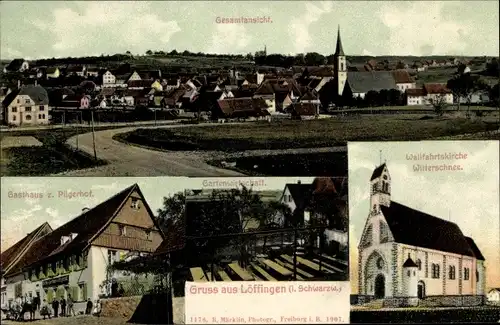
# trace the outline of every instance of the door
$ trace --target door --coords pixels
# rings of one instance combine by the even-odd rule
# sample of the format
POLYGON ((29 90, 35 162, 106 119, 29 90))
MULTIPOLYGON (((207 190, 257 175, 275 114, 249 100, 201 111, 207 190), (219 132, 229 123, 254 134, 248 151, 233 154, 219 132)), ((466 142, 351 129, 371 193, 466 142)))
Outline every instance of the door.
POLYGON ((385 296, 385 278, 382 274, 378 274, 375 280, 375 295, 376 299, 384 298, 385 296))
POLYGON ((423 299, 425 296, 425 285, 421 280, 418 284, 418 297, 419 299, 423 299))

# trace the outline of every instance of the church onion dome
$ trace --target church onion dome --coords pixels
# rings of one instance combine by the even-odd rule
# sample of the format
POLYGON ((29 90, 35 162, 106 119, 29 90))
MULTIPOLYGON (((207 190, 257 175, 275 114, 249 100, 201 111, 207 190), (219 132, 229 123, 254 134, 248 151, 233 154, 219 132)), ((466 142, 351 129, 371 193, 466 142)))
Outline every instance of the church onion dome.
POLYGON ((409 257, 411 256, 408 256, 408 257, 404 264, 403 265, 404 268, 417 267, 419 266, 409 257))

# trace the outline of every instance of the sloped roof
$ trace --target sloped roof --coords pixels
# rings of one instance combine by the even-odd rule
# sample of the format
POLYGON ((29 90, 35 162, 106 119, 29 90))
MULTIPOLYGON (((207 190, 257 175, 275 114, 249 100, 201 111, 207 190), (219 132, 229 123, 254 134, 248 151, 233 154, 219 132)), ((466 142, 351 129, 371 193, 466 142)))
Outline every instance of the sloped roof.
POLYGON ((1 253, 0 258, 0 267, 2 272, 13 266, 12 262, 22 254, 25 249, 29 249, 29 246, 32 241, 35 240, 43 228, 48 227, 52 231, 49 224, 45 222, 19 241, 5 251, 1 253))
POLYGON ((426 96, 426 94, 425 89, 421 88, 417 88, 413 89, 406 89, 406 94, 409 96, 426 96))
POLYGON ((347 74, 347 80, 350 87, 353 93, 366 93, 370 91, 379 91, 385 89, 387 90, 392 89, 397 89, 396 83, 392 72, 388 71, 378 71, 362 72, 349 71, 347 74))
POLYGON ((381 176, 383 171, 386 166, 386 163, 383 163, 383 164, 379 166, 374 170, 370 179, 370 181, 381 176))
POLYGON ((308 67, 307 69, 307 73, 309 76, 322 77, 333 77, 334 75, 334 71, 332 67, 330 66, 324 66, 322 67, 308 67))
POLYGON ((318 99, 318 95, 314 92, 312 91, 308 91, 299 99, 302 100, 316 100, 318 99))
POLYGON ((424 86, 425 91, 429 94, 444 94, 451 93, 451 89, 450 91, 446 86, 446 84, 434 83, 428 83, 424 84, 424 86))
MULTIPOLYGON (((129 196, 135 190, 139 190, 138 184, 133 184, 105 201, 90 209, 36 241, 31 248, 19 262, 16 267, 16 271, 20 271, 24 268, 41 262, 60 253, 70 250, 79 249, 83 249, 89 244, 91 239, 101 230, 118 211, 129 196), (74 239, 61 246, 61 237, 70 235, 72 233, 78 234, 74 239)), ((8 273, 15 274, 14 270, 8 273)))
POLYGON ((342 196, 347 193, 347 177, 316 177, 312 184, 313 190, 313 194, 320 193, 334 193, 338 195, 342 196))
POLYGON ((468 237, 465 237, 475 256, 477 260, 482 260, 484 261, 485 259, 480 250, 472 238, 468 237))
POLYGON ((381 210, 394 237, 395 242, 408 245, 436 250, 445 252, 474 257, 476 257, 468 242, 460 229, 456 224, 419 211, 408 207, 397 202, 391 201, 390 207, 381 206, 381 210))
POLYGON ((217 100, 218 106, 223 114, 228 117, 261 116, 267 115, 269 114, 267 110, 268 106, 264 100, 259 98, 227 98, 229 99, 217 100))
POLYGON ((135 88, 144 87, 142 88, 150 87, 153 83, 153 81, 151 80, 131 80, 127 82, 127 86, 130 88, 135 88))
POLYGON ((392 72, 396 83, 412 83, 414 82, 407 70, 394 70, 392 72))
POLYGON ((26 95, 30 97, 35 103, 35 105, 49 105, 49 99, 47 91, 43 87, 39 86, 27 85, 21 88, 11 92, 11 93, 6 96, 2 103, 6 106, 10 105, 13 100, 19 95, 26 95))
POLYGON ((312 193, 312 189, 311 184, 293 183, 289 183, 285 185, 285 186, 289 191, 291 195, 294 202, 299 209, 303 209, 308 202, 312 193))
POLYGON ((409 256, 405 262, 404 262, 403 266, 404 268, 411 267, 418 267, 418 266, 409 256))
POLYGON ((22 66, 22 64, 26 61, 23 59, 16 59, 12 60, 5 68, 7 71, 18 71, 22 66))

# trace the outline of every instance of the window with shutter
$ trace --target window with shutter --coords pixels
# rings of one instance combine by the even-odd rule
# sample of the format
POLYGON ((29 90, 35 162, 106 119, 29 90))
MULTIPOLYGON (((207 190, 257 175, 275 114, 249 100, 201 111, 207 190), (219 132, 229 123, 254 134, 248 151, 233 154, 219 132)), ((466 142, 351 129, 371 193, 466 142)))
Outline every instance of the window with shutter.
POLYGON ((75 286, 70 289, 72 289, 71 291, 71 295, 74 301, 80 301, 80 299, 79 292, 80 294, 79 286, 75 286))
POLYGON ((87 294, 87 283, 84 283, 82 286, 82 300, 85 301, 88 299, 87 294))
POLYGON ((54 293, 53 289, 49 288, 47 291, 47 301, 49 304, 52 303, 52 302, 54 298, 54 293))

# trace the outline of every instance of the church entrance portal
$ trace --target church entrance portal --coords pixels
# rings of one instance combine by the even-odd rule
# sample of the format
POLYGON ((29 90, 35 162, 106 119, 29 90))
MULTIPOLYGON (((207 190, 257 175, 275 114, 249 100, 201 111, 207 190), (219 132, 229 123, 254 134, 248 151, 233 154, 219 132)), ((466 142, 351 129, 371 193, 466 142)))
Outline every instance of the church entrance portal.
POLYGON ((423 299, 425 296, 425 286, 424 282, 420 281, 419 280, 418 287, 418 297, 419 299, 423 299))
POLYGON ((384 298, 385 296, 385 277, 381 274, 379 274, 375 279, 375 295, 376 299, 384 298))

